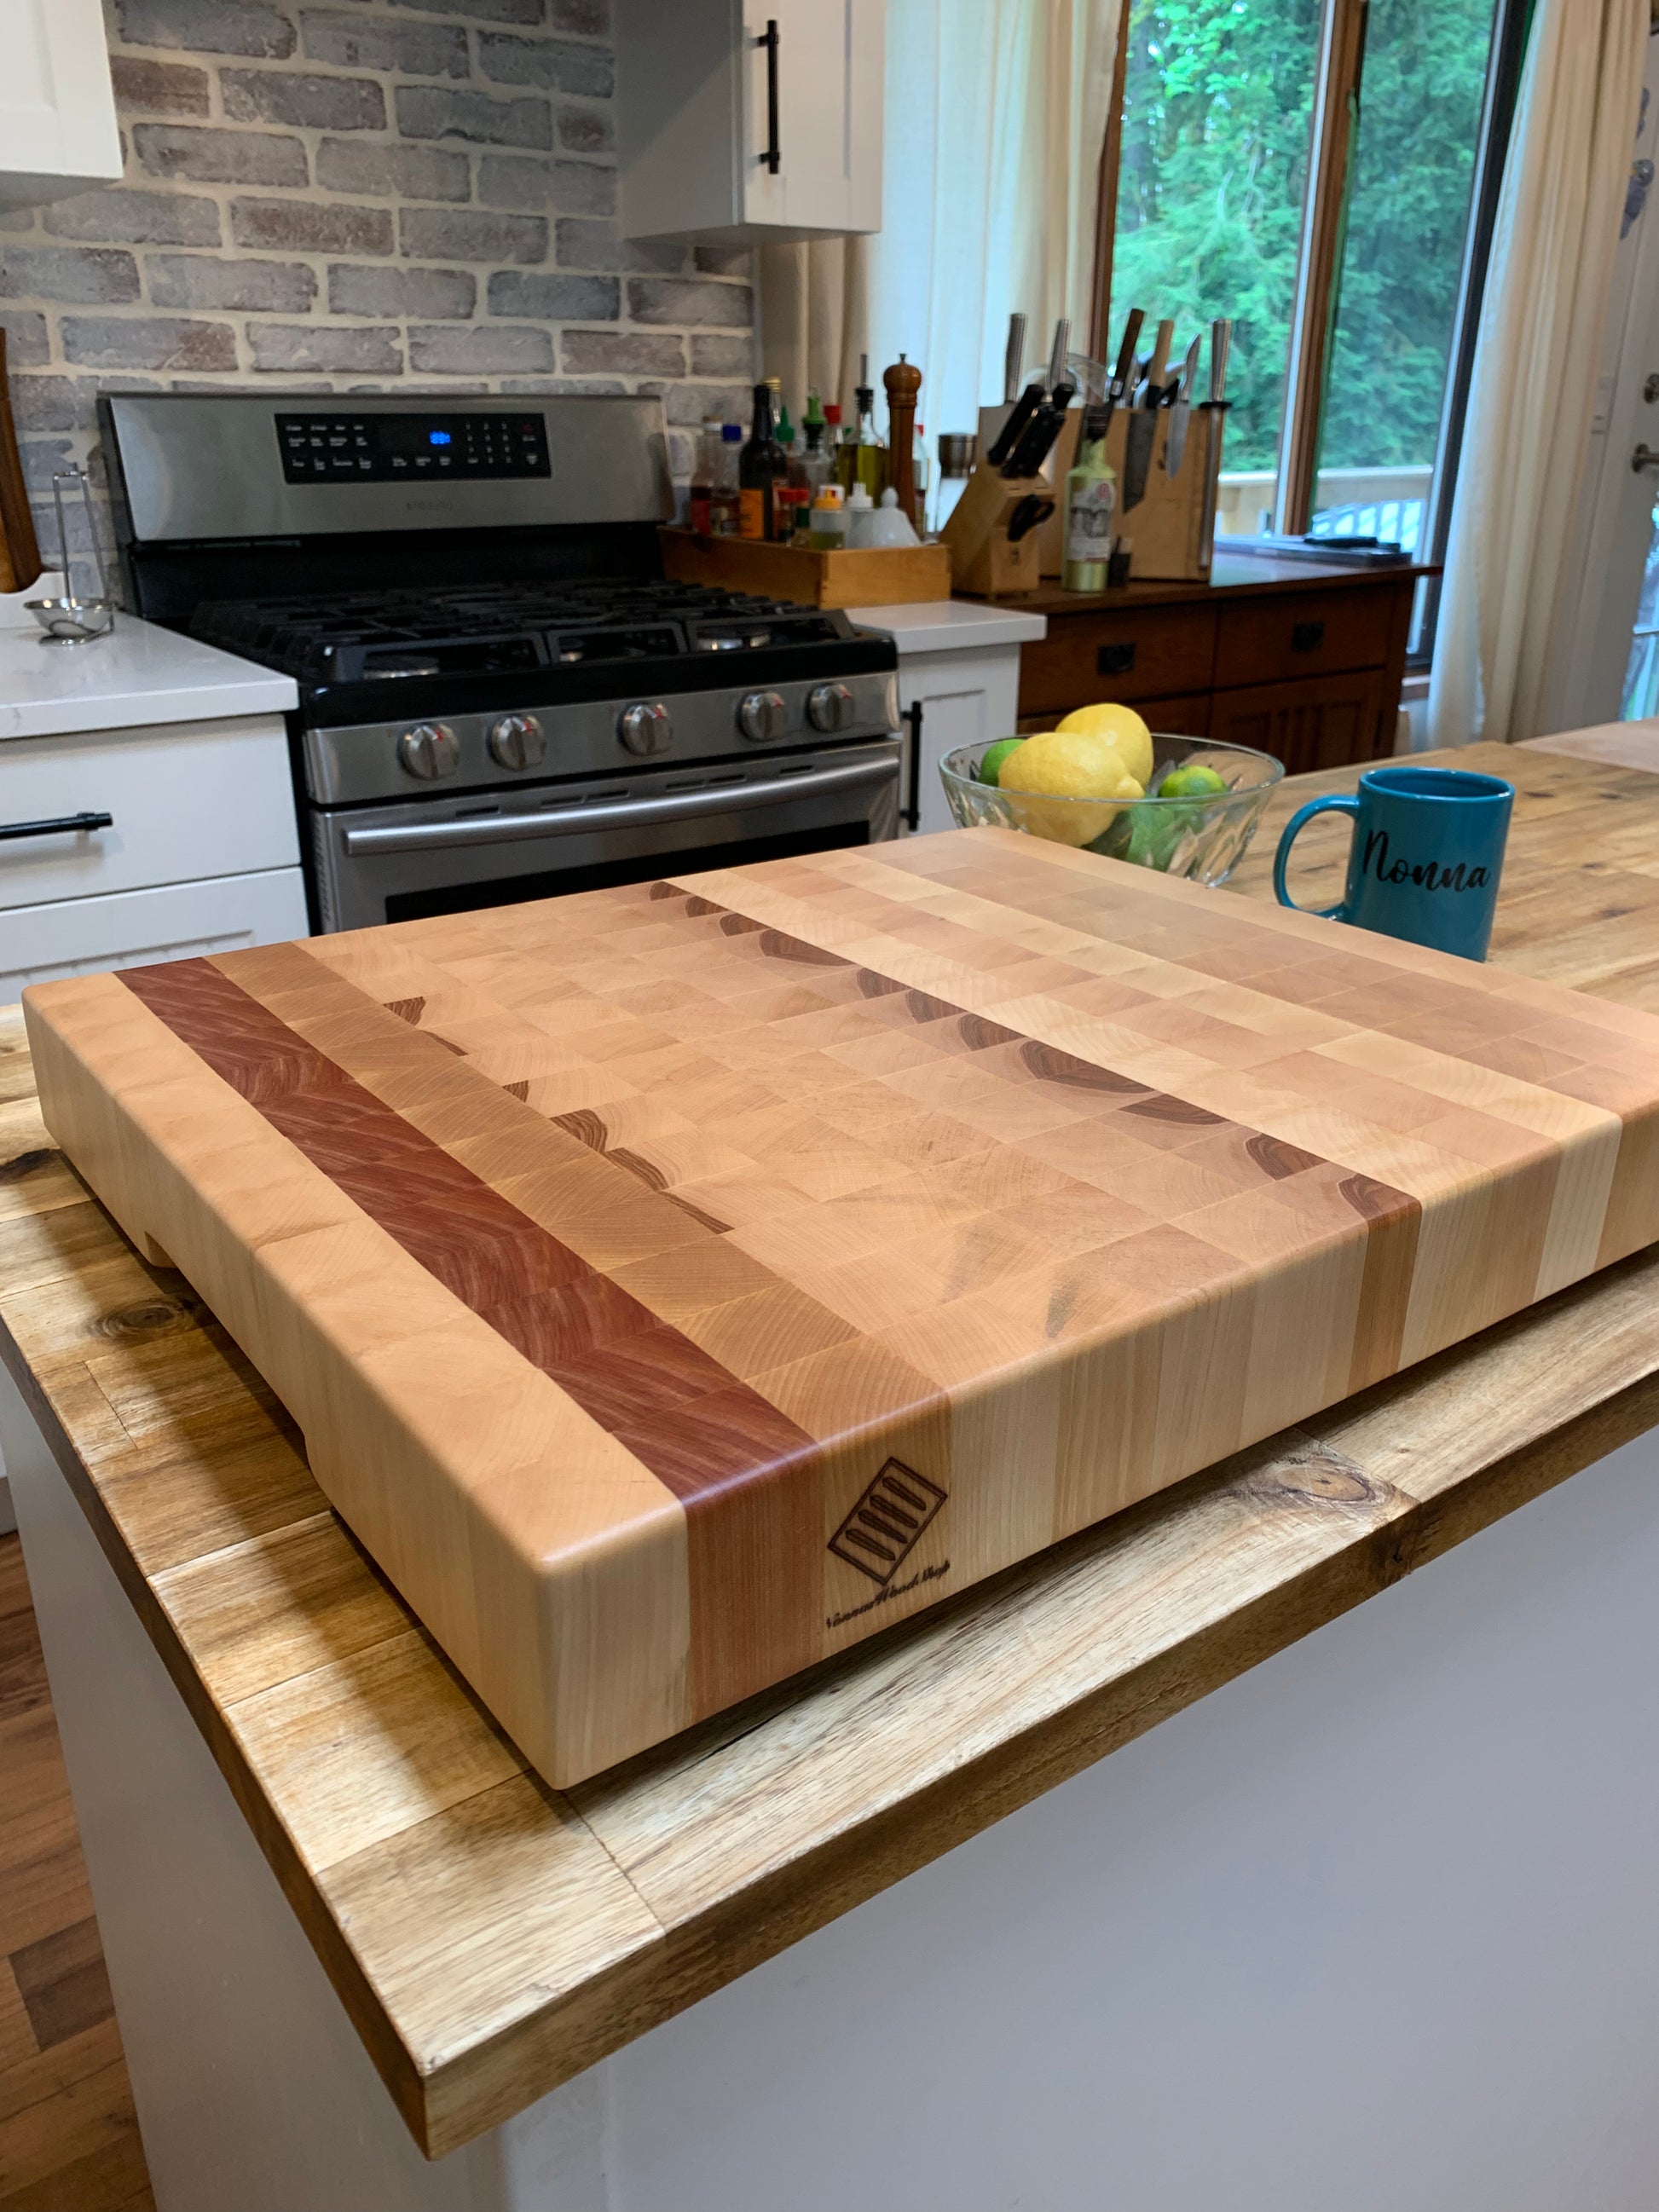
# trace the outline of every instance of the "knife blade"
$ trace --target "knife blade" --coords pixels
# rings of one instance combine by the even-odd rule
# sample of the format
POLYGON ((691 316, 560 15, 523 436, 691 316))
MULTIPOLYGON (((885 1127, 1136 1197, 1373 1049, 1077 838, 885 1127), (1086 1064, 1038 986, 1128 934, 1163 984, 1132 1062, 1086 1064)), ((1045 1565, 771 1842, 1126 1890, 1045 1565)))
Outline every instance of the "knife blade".
POLYGON ((1197 374, 1202 340, 1195 337, 1192 341, 1176 382, 1171 404, 1171 418, 1165 460, 1166 471, 1171 478, 1178 475, 1183 456, 1190 412, 1190 392, 1197 374))
POLYGON ((1210 368, 1209 404, 1224 404, 1230 347, 1231 325, 1230 319, 1219 319, 1212 322, 1210 368))
POLYGON ((1005 470, 1004 465, 1033 416, 1044 402, 1045 392, 1041 381, 1032 381, 1020 394, 994 440, 987 450, 984 458, 988 465, 1005 470))
POLYGON ((1027 317, 1022 313, 1011 313, 1005 362, 1005 404, 1012 405, 1018 397, 1027 325, 1027 317))
POLYGON ((1062 318, 1056 322, 1050 359, 1048 381, 1051 397, 1062 384, 1069 381, 1067 368, 1070 326, 1068 319, 1062 318))
POLYGON ((1153 353, 1147 368, 1143 395, 1131 412, 1126 429, 1123 484, 1123 511, 1127 514, 1139 503, 1145 494, 1158 428, 1157 409, 1174 330, 1171 319, 1159 322, 1153 353))

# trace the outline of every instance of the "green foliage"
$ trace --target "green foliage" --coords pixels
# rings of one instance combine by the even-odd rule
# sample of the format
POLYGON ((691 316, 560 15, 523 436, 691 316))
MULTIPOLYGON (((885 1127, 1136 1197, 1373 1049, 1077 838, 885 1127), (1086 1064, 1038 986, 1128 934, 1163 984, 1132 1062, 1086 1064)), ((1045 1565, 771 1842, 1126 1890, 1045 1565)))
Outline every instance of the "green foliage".
MULTIPOLYGON (((1234 319, 1225 464, 1233 470, 1272 468, 1276 460, 1307 170, 1321 12, 1319 0, 1133 0, 1110 317, 1115 334, 1131 303, 1176 319, 1178 345, 1218 315, 1234 319)), ((1322 460, 1331 466, 1430 460, 1434 448, 1468 203, 1493 0, 1372 0, 1322 460)))

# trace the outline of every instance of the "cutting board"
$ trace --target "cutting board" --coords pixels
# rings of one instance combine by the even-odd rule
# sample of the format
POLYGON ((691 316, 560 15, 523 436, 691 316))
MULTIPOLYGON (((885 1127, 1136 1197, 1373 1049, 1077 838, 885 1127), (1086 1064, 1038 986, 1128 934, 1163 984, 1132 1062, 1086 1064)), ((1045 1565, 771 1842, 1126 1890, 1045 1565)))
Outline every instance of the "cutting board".
POLYGON ((568 1784, 1514 1311, 1659 1237, 1659 1022, 1626 1008, 1000 830, 981 829, 53 983, 24 994, 46 1120, 82 1174, 151 1261, 180 1267, 291 1411, 327 1495, 526 1753, 555 1784, 568 1784))

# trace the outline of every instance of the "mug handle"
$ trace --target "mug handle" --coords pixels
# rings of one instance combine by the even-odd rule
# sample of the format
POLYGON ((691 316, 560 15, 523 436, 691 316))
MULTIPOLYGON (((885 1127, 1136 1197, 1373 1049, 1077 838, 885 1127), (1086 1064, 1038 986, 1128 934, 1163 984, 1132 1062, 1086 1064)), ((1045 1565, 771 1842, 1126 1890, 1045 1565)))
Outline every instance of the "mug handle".
POLYGON ((1318 813, 1329 811, 1340 811, 1357 817, 1361 811, 1358 799, 1346 794, 1324 794, 1304 804, 1292 816, 1281 834, 1273 863, 1273 886, 1278 902, 1296 911, 1314 914, 1322 918, 1346 920, 1346 909, 1345 903, 1322 909, 1302 908, 1290 896, 1286 884, 1286 872, 1291 846, 1303 827, 1318 813))

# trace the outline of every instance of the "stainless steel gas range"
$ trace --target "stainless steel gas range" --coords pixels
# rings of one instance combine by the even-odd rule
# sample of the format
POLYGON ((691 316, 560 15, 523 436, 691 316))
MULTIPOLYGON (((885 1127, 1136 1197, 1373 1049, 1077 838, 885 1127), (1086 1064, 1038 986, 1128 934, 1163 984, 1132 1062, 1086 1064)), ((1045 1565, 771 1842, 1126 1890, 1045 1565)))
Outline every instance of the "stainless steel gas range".
POLYGON ((672 510, 661 404, 656 398, 260 395, 112 395, 101 402, 129 603, 136 611, 295 677, 301 702, 290 726, 313 926, 337 930, 882 839, 897 834, 901 761, 892 642, 858 632, 845 616, 663 580, 654 532, 672 510))

